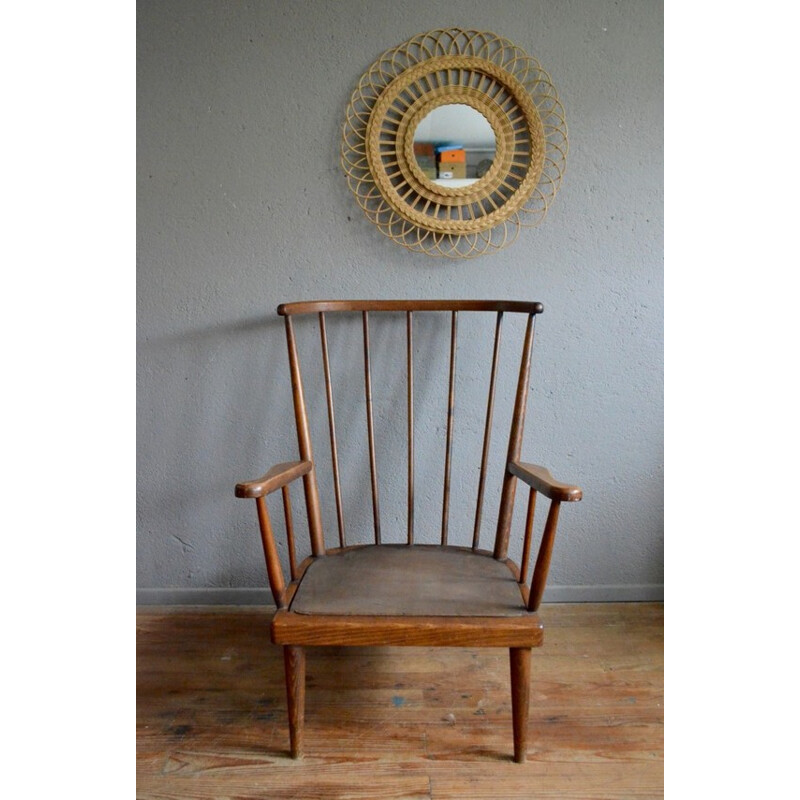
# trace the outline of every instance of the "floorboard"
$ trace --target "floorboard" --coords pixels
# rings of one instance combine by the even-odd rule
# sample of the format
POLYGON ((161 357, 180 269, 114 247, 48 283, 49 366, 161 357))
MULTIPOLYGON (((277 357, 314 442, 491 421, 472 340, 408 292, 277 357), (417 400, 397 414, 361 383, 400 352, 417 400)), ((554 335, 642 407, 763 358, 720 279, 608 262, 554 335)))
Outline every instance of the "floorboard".
POLYGON ((459 798, 542 798, 616 800, 663 797, 663 604, 622 603, 542 605, 546 643, 533 651, 528 762, 513 764, 508 653, 498 649, 370 648, 308 648, 305 759, 290 759, 281 649, 269 642, 270 611, 251 607, 143 607, 137 615, 137 799, 142 800, 202 798, 370 798, 459 798))

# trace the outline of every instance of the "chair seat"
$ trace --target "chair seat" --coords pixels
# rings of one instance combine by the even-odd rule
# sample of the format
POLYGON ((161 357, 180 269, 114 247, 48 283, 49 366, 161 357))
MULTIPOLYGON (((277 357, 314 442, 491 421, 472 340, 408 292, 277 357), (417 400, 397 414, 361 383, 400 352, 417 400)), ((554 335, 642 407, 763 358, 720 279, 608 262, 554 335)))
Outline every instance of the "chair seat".
POLYGON ((426 545, 369 545, 334 552, 313 561, 305 572, 292 601, 291 611, 303 615, 466 617, 515 617, 528 615, 519 586, 508 565, 488 555, 461 548, 426 545))

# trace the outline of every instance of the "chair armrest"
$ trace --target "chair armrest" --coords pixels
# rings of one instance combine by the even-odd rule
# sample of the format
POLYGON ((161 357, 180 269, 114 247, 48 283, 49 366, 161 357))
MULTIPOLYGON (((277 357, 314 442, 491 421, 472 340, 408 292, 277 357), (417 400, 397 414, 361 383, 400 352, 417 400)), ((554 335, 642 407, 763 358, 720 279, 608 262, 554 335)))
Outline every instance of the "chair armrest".
POLYGON ((263 476, 257 480, 236 484, 235 493, 238 498, 254 498, 256 502, 260 529, 270 587, 277 607, 284 609, 288 604, 286 584, 274 537, 267 507, 266 496, 280 488, 283 493, 283 500, 286 519, 286 532, 292 578, 294 579, 296 571, 293 529, 291 518, 291 507, 287 485, 292 481, 309 473, 313 467, 312 462, 307 460, 280 463, 273 467, 263 476))
POLYGON ((509 461, 507 469, 509 473, 519 478, 533 489, 539 492, 552 500, 563 501, 578 501, 582 499, 582 491, 579 487, 559 482, 554 479, 548 470, 544 467, 523 462, 509 461))
POLYGON ((240 498, 254 498, 263 497, 281 488, 295 479, 308 473, 313 466, 311 461, 296 461, 281 463, 273 467, 264 475, 256 480, 236 484, 235 495, 240 498))

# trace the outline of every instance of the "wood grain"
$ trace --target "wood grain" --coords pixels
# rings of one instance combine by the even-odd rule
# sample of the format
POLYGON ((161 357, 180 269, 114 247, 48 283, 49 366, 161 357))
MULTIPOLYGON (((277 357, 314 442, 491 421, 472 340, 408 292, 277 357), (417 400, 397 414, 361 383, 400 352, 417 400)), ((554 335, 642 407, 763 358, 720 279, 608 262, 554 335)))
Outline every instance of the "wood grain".
POLYGON ((511 650, 514 747, 515 761, 525 760, 530 648, 542 644, 542 624, 536 613, 544 590, 553 548, 560 501, 581 499, 580 489, 556 482, 545 468, 519 462, 528 395, 535 316, 543 310, 540 303, 490 300, 346 300, 284 304, 277 309, 284 318, 300 461, 278 465, 260 479, 236 485, 236 496, 255 498, 269 582, 278 611, 270 627, 272 642, 284 645, 292 754, 298 757, 302 749, 304 701, 304 646, 379 646, 504 647, 511 650), (362 319, 365 404, 375 546, 382 544, 373 401, 370 313, 378 317, 404 311, 406 319, 407 425, 407 547, 346 548, 331 375, 325 314, 329 312, 360 312, 362 319), (447 429, 443 497, 441 547, 415 546, 414 312, 448 311, 451 315, 447 429), (459 311, 494 312, 496 323, 472 549, 447 547, 456 378, 457 320, 459 311), (326 551, 307 408, 293 321, 294 314, 317 314, 318 318, 329 426, 340 549, 326 551), (503 315, 507 312, 525 313, 527 324, 521 352, 493 552, 489 558, 478 548, 493 417, 503 315), (525 529, 522 570, 509 563, 507 557, 517 478, 530 484, 530 506, 525 529), (297 567, 289 482, 302 476, 312 557, 297 567), (265 498, 279 487, 282 491, 291 583, 285 582, 265 498), (551 504, 529 588, 525 583, 532 546, 533 508, 537 491, 550 498, 551 504))
POLYGON ((319 497, 316 478, 307 409, 305 399, 297 346, 291 317, 285 317, 285 324, 296 428, 300 460, 312 462, 312 467, 303 477, 307 516, 312 552, 316 555, 323 555, 325 548, 323 535, 319 497))
POLYGON ((520 763, 526 762, 527 752, 527 737, 529 714, 529 705, 531 670, 531 648, 521 648, 511 647, 510 652, 510 677, 512 696, 512 713, 514 752, 514 761, 520 763))
POLYGON ((373 406, 369 326, 369 317, 367 311, 363 311, 362 316, 365 386, 365 394, 367 421, 367 430, 372 498, 374 534, 376 544, 381 544, 381 527, 376 456, 374 434, 373 406))
POLYGON ((281 487, 283 503, 285 528, 290 569, 290 576, 292 581, 297 580, 298 574, 296 560, 296 548, 294 534, 293 518, 290 494, 288 485, 281 487))
POLYGON ((527 580, 527 574, 532 542, 533 526, 536 504, 536 492, 532 487, 529 491, 528 507, 527 507, 524 537, 523 544, 523 550, 520 562, 518 581, 522 584, 526 584, 527 580))
POLYGON ((414 490, 414 380, 413 354, 414 350, 413 337, 413 311, 406 311, 407 325, 407 418, 408 454, 408 476, 407 481, 408 503, 407 541, 408 545, 414 545, 414 527, 415 513, 414 490))
POLYGON ((532 488, 553 500, 562 501, 578 501, 582 499, 582 491, 579 487, 556 481, 545 467, 517 461, 511 459, 508 464, 508 472, 524 481, 532 488))
POLYGON ((290 751, 292 758, 296 759, 303 755, 303 744, 306 683, 306 657, 303 648, 292 646, 284 646, 284 660, 287 691, 287 699, 290 735, 290 751))
POLYGON ((308 648, 304 760, 290 759, 282 648, 269 643, 270 610, 255 608, 142 608, 137 615, 137 712, 136 797, 140 800, 227 798, 497 798, 557 797, 563 800, 628 800, 663 797, 663 606, 655 603, 545 605, 548 645, 533 652, 526 764, 513 764, 510 751, 511 699, 508 689, 509 658, 507 649, 355 647, 308 648))
POLYGON ((442 545, 448 545, 448 537, 450 502, 450 484, 455 404, 455 392, 458 312, 454 310, 451 314, 451 330, 448 395, 448 404, 443 496, 442 527, 440 540, 442 545))
POLYGON ((473 533, 473 549, 477 550, 479 546, 483 504, 493 421, 495 392, 500 349, 503 317, 503 310, 498 310, 496 320, 493 353, 487 405, 480 473, 477 497, 475 521, 473 533))
MULTIPOLYGON (((517 461, 520 455, 527 407, 534 328, 534 314, 529 314, 520 364, 517 388, 508 441, 508 449, 507 462, 517 461)), ((494 549, 495 558, 504 559, 507 555, 510 530, 513 513, 517 477, 506 469, 503 480, 494 549)))
POLYGON ((265 496, 284 486, 298 477, 305 475, 312 469, 313 465, 310 461, 284 462, 274 466, 263 476, 256 480, 238 483, 235 488, 235 495, 240 498, 253 498, 265 496))
POLYGON ((532 611, 537 611, 542 599, 553 549, 560 508, 559 500, 553 500, 550 505, 531 582, 528 607, 532 611))
POLYGON ((381 646, 502 647, 534 647, 542 644, 542 630, 540 621, 536 615, 500 618, 494 617, 387 616, 383 615, 330 615, 321 620, 319 615, 296 614, 281 608, 276 614, 272 628, 272 638, 274 643, 322 646, 381 646))
POLYGON ((285 606, 284 594, 286 587, 283 573, 275 542, 265 496, 256 497, 257 510, 264 554, 270 587, 277 607, 281 608, 285 606))
POLYGON ((318 316, 319 323, 323 366, 328 414, 332 466, 339 538, 340 547, 345 547, 346 539, 339 469, 339 463, 332 384, 325 317, 324 313, 320 312, 318 316))
POLYGON ((341 311, 494 311, 505 311, 532 314, 539 314, 543 312, 543 305, 537 302, 499 300, 324 300, 280 304, 277 308, 277 313, 282 316, 313 313, 341 311))

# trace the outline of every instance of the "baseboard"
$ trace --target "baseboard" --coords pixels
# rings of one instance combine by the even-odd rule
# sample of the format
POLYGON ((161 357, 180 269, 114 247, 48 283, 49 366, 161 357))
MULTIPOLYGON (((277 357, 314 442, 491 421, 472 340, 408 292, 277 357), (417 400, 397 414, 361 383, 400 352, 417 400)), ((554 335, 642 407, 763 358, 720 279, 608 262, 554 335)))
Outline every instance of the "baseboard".
MULTIPOLYGON (((164 606, 185 605, 274 605, 269 589, 253 588, 137 588, 137 605, 145 606, 154 605, 164 606)), ((546 589, 543 599, 544 603, 633 602, 664 602, 664 584, 643 584, 641 585, 609 585, 553 586, 546 589)))
POLYGON ((628 585, 605 585, 553 586, 546 589, 543 598, 543 602, 560 603, 604 602, 664 602, 664 584, 630 584, 628 585))
POLYGON ((137 591, 137 605, 159 605, 163 606, 182 605, 275 605, 270 590, 265 588, 140 588, 137 591))

